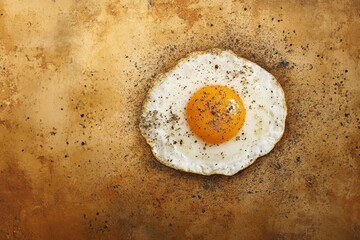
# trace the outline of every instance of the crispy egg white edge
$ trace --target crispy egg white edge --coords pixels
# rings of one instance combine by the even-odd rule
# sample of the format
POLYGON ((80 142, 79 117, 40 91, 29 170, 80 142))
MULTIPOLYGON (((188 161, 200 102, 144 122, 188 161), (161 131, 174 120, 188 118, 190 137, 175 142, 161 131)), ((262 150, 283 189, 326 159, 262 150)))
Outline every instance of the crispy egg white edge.
POLYGON ((149 144, 156 159, 163 164, 169 167, 187 172, 190 172, 203 175, 221 174, 230 176, 250 166, 256 159, 269 153, 274 148, 276 144, 281 138, 285 130, 285 123, 287 111, 284 92, 281 86, 277 81, 274 76, 258 65, 246 59, 239 57, 233 52, 230 50, 210 49, 212 50, 194 52, 179 61, 176 66, 164 74, 159 74, 153 83, 144 101, 142 112, 143 113, 141 118, 139 127, 141 133, 148 143, 149 144), (277 138, 273 140, 273 142, 269 148, 250 157, 247 162, 240 161, 229 167, 227 164, 220 164, 216 169, 206 167, 206 162, 200 166, 198 164, 192 165, 191 162, 182 163, 178 161, 173 161, 171 162, 161 157, 156 148, 157 143, 147 136, 149 130, 144 127, 144 116, 148 109, 148 106, 150 102, 152 90, 162 83, 173 71, 191 59, 203 54, 210 54, 218 56, 225 55, 230 55, 245 62, 251 66, 255 66, 269 75, 269 79, 273 82, 276 89, 280 90, 280 94, 282 99, 283 115, 283 119, 281 119, 282 129, 277 138))

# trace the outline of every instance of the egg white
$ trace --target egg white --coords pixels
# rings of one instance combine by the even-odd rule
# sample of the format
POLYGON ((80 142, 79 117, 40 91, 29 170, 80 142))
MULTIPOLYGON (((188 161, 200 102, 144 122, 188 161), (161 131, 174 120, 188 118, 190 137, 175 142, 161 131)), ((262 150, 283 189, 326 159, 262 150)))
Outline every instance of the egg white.
POLYGON ((287 110, 283 90, 280 85, 271 74, 253 62, 237 56, 233 52, 214 49, 207 52, 196 52, 181 60, 176 67, 165 74, 159 76, 150 90, 144 104, 140 124, 140 131, 152 148, 152 152, 158 161, 172 168, 204 175, 219 174, 232 175, 247 167, 259 157, 264 155, 271 151, 284 133, 287 110), (191 96, 199 89, 208 85, 222 85, 232 88, 242 98, 246 112, 245 121, 237 136, 224 143, 213 145, 207 144, 193 134, 186 120, 185 108, 191 96))

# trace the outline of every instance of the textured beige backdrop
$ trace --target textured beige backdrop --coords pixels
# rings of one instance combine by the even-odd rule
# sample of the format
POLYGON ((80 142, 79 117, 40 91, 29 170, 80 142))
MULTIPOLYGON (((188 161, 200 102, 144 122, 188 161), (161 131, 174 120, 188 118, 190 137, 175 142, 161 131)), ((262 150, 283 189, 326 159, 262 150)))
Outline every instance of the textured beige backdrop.
POLYGON ((255 0, 250 1, 144 0, 97 1, 93 0, 0 0, 0 239, 360 239, 360 145, 359 141, 360 93, 360 4, 359 0, 347 1, 277 1, 255 0), (172 170, 155 161, 137 126, 143 99, 155 75, 172 67, 179 59, 196 50, 205 50, 214 47, 228 49, 259 64, 278 78, 287 96, 288 115, 285 135, 272 152, 233 177, 217 176, 204 177, 172 170))

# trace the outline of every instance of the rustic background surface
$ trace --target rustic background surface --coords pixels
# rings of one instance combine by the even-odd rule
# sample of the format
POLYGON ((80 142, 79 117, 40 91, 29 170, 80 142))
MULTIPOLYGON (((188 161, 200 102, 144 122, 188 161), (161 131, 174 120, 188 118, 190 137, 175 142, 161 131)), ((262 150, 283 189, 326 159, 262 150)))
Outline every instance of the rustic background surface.
POLYGON ((353 239, 360 239, 360 119, 359 43, 360 37, 360 1, 277 1, 255 0, 248 1, 156 0, 87 1, 83 0, 0 0, 0 239, 353 239), (155 161, 148 146, 137 128, 142 102, 154 76, 172 67, 179 59, 196 50, 205 50, 214 47, 228 49, 259 64, 278 78, 287 96, 288 115, 285 135, 273 151, 245 170, 232 177, 216 176, 204 177, 172 170, 155 161))

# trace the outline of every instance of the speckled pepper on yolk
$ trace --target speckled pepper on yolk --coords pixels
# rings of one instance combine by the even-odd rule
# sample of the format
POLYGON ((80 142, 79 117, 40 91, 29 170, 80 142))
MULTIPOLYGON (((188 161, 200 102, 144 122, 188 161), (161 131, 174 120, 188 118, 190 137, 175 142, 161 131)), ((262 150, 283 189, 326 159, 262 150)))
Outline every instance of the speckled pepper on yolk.
POLYGON ((244 122, 246 112, 242 100, 235 91, 228 87, 217 85, 209 85, 211 86, 206 86, 200 89, 193 94, 188 103, 186 109, 186 117, 189 125, 193 132, 205 142, 211 144, 218 144, 229 140, 237 135, 244 122))

